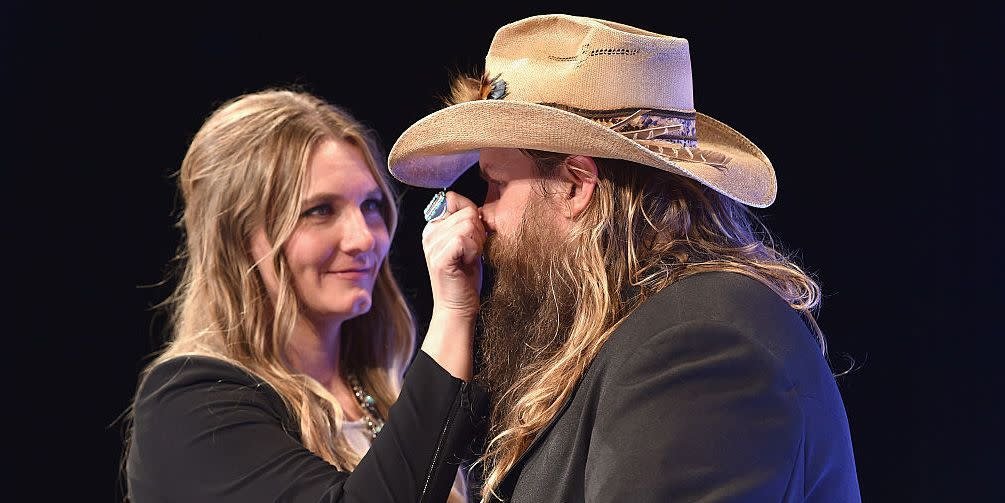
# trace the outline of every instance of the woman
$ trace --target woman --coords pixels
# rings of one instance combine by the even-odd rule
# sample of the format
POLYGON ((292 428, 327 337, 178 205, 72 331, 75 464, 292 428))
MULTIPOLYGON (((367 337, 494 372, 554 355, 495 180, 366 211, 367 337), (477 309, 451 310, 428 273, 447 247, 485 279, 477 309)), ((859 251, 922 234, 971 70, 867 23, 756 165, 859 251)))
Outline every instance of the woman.
POLYGON ((472 437, 471 399, 479 396, 467 383, 471 378, 471 340, 480 284, 480 253, 484 230, 472 203, 453 201, 451 225, 429 225, 426 237, 439 243, 437 256, 426 257, 433 280, 434 310, 428 333, 413 360, 415 333, 412 316, 388 266, 387 255, 397 216, 391 189, 382 176, 381 156, 371 135, 347 113, 308 93, 270 90, 234 98, 213 113, 194 137, 177 176, 185 207, 180 224, 185 236, 179 256, 183 269, 175 294, 164 304, 172 309, 172 339, 144 371, 134 402, 126 459, 128 498, 134 501, 447 501, 465 501, 467 491, 459 464, 472 437))

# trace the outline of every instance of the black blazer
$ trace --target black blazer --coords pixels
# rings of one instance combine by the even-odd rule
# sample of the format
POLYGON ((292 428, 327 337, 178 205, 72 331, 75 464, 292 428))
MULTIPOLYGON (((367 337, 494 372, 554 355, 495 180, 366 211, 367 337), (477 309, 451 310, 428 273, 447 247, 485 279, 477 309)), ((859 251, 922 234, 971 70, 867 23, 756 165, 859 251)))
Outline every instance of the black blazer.
POLYGON ((861 501, 846 413, 832 373, 802 318, 771 290, 757 280, 735 273, 702 273, 672 284, 637 309, 609 338, 554 421, 542 431, 501 484, 499 494, 512 502, 856 502, 861 501))
POLYGON ((274 389, 240 369, 218 359, 196 356, 175 358, 158 365, 141 384, 135 406, 135 424, 127 464, 128 494, 132 502, 218 502, 445 502, 461 459, 470 457, 470 442, 474 434, 472 409, 484 409, 484 393, 451 375, 420 350, 407 372, 399 398, 390 409, 389 418, 374 443, 353 472, 340 472, 301 444, 299 428, 274 389))

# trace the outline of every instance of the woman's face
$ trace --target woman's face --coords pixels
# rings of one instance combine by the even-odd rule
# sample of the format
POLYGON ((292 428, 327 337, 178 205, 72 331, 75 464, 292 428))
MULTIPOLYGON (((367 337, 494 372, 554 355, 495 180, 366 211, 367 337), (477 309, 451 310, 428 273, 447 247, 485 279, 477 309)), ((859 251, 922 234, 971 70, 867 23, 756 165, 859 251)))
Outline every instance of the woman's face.
MULTIPOLYGON (((380 267, 387 255, 390 239, 381 209, 388 203, 374 179, 359 147, 343 140, 325 139, 316 146, 309 160, 306 183, 306 193, 296 230, 282 249, 290 269, 295 290, 305 309, 305 315, 319 324, 339 323, 367 312, 371 306, 373 286, 380 267)), ((272 248, 260 226, 252 238, 252 251, 255 260, 260 262, 263 280, 275 300, 278 282, 271 260, 262 260, 272 248)))

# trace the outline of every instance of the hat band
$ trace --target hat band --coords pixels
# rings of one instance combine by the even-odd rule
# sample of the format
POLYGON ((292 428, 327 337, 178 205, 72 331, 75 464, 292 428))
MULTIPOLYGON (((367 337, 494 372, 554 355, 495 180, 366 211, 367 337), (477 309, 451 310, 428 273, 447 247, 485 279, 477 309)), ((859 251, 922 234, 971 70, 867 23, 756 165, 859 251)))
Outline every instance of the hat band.
POLYGON ((542 105, 558 108, 585 117, 601 124, 633 140, 642 140, 668 142, 691 148, 697 147, 696 125, 696 114, 676 111, 644 108, 640 109, 596 110, 583 109, 554 103, 542 103, 542 105))
POLYGON ((699 147, 696 131, 696 114, 692 113, 657 109, 626 109, 602 111, 583 109, 551 103, 543 104, 574 113, 594 121, 617 132, 661 156, 670 160, 679 160, 704 163, 722 171, 728 168, 731 157, 720 152, 710 151, 699 147))

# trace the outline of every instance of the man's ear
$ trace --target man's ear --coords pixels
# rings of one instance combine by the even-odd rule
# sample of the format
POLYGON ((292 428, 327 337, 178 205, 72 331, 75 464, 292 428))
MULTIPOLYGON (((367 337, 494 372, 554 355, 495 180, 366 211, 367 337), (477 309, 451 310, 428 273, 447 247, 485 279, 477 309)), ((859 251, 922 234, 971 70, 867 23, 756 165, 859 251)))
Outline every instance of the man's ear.
POLYGON ((571 220, 575 219, 585 210, 593 195, 597 182, 598 169, 593 158, 581 155, 573 155, 568 157, 560 167, 558 174, 564 190, 563 196, 568 212, 565 216, 571 220))

